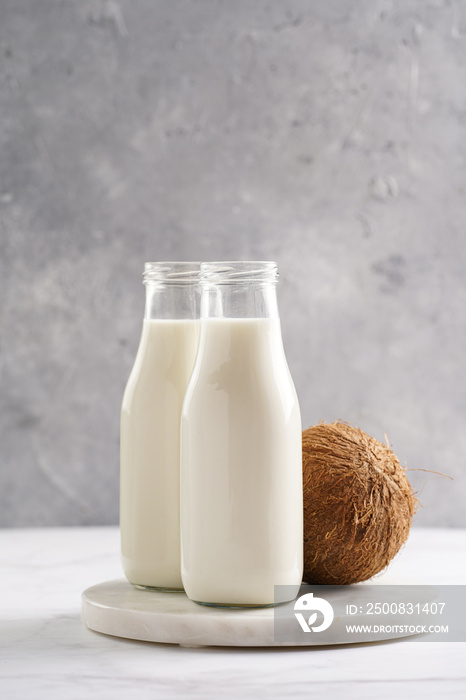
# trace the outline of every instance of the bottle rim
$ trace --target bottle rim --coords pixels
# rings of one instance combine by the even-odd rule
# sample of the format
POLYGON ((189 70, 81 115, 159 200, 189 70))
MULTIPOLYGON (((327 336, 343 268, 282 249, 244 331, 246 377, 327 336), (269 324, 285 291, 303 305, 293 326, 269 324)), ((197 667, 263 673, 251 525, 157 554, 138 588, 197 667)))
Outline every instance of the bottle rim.
POLYGON ((276 262, 272 261, 216 261, 212 262, 202 262, 200 268, 200 284, 228 284, 275 283, 278 278, 278 266, 276 262))
POLYGON ((198 284, 201 263, 190 261, 158 261, 144 263, 143 284, 194 284, 198 284))

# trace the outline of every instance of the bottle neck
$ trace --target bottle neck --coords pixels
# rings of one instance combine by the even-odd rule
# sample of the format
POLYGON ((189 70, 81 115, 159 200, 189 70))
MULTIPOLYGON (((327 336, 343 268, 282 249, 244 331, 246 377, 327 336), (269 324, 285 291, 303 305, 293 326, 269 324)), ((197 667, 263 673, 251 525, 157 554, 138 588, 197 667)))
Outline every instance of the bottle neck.
POLYGON ((199 319, 200 298, 199 275, 199 263, 185 262, 158 262, 145 264, 143 279, 146 289, 145 320, 162 319, 166 320, 199 319))
POLYGON ((198 284, 180 286, 159 284, 159 285, 146 285, 145 320, 154 320, 159 319, 166 320, 199 319, 200 295, 198 284))
POLYGON ((279 318, 275 284, 252 285, 202 285, 201 306, 201 318, 279 318))
POLYGON ((276 294, 277 266, 275 262, 258 262, 254 261, 244 262, 243 261, 201 263, 200 282, 202 292, 201 301, 201 318, 279 318, 276 294))

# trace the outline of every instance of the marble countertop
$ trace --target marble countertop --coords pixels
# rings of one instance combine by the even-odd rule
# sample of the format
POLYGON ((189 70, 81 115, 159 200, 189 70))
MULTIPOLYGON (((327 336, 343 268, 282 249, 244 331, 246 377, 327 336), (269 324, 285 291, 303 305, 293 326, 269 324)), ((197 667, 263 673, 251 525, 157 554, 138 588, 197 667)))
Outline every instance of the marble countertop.
MULTIPOLYGON (((466 698, 466 643, 440 642, 416 642, 408 639, 372 644, 303 648, 192 648, 132 641, 102 635, 88 630, 80 620, 81 591, 99 582, 122 577, 119 559, 119 536, 117 527, 14 530, 0 530, 0 697, 10 700, 58 699, 75 700, 91 697, 95 700, 171 698, 209 699, 306 698, 378 698, 466 698)), ((414 578, 428 584, 466 584, 466 530, 419 528, 412 530, 408 543, 389 568, 386 574, 401 581, 414 578)))

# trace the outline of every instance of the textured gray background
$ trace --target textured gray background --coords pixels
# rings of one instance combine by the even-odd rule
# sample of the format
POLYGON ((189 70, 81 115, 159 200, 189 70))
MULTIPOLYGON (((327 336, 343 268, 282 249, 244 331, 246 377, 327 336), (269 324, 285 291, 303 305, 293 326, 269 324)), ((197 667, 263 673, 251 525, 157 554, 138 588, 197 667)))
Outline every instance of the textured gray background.
POLYGON ((280 299, 285 345, 301 403, 304 425, 339 418, 355 423, 382 441, 386 432, 395 451, 410 469, 436 470, 454 477, 453 481, 420 471, 409 472, 423 503, 417 525, 465 525, 466 394, 465 389, 466 223, 466 4, 459 1, 317 0, 118 0, 0 0, 0 354, 0 525, 117 523, 119 412, 123 389, 137 349, 143 310, 142 265, 146 259, 276 259, 281 270, 280 299))

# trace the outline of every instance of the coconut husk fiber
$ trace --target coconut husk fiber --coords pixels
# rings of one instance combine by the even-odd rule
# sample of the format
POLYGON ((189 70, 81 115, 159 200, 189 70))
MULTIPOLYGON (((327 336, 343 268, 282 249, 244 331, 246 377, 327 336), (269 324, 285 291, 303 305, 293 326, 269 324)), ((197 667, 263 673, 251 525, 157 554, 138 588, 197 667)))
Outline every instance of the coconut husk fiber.
POLYGON ((404 469, 393 452, 389 448, 359 429, 341 422, 321 423, 303 431, 304 544, 304 582, 320 584, 350 584, 369 579, 386 567, 407 539, 415 510, 416 502, 404 469))

